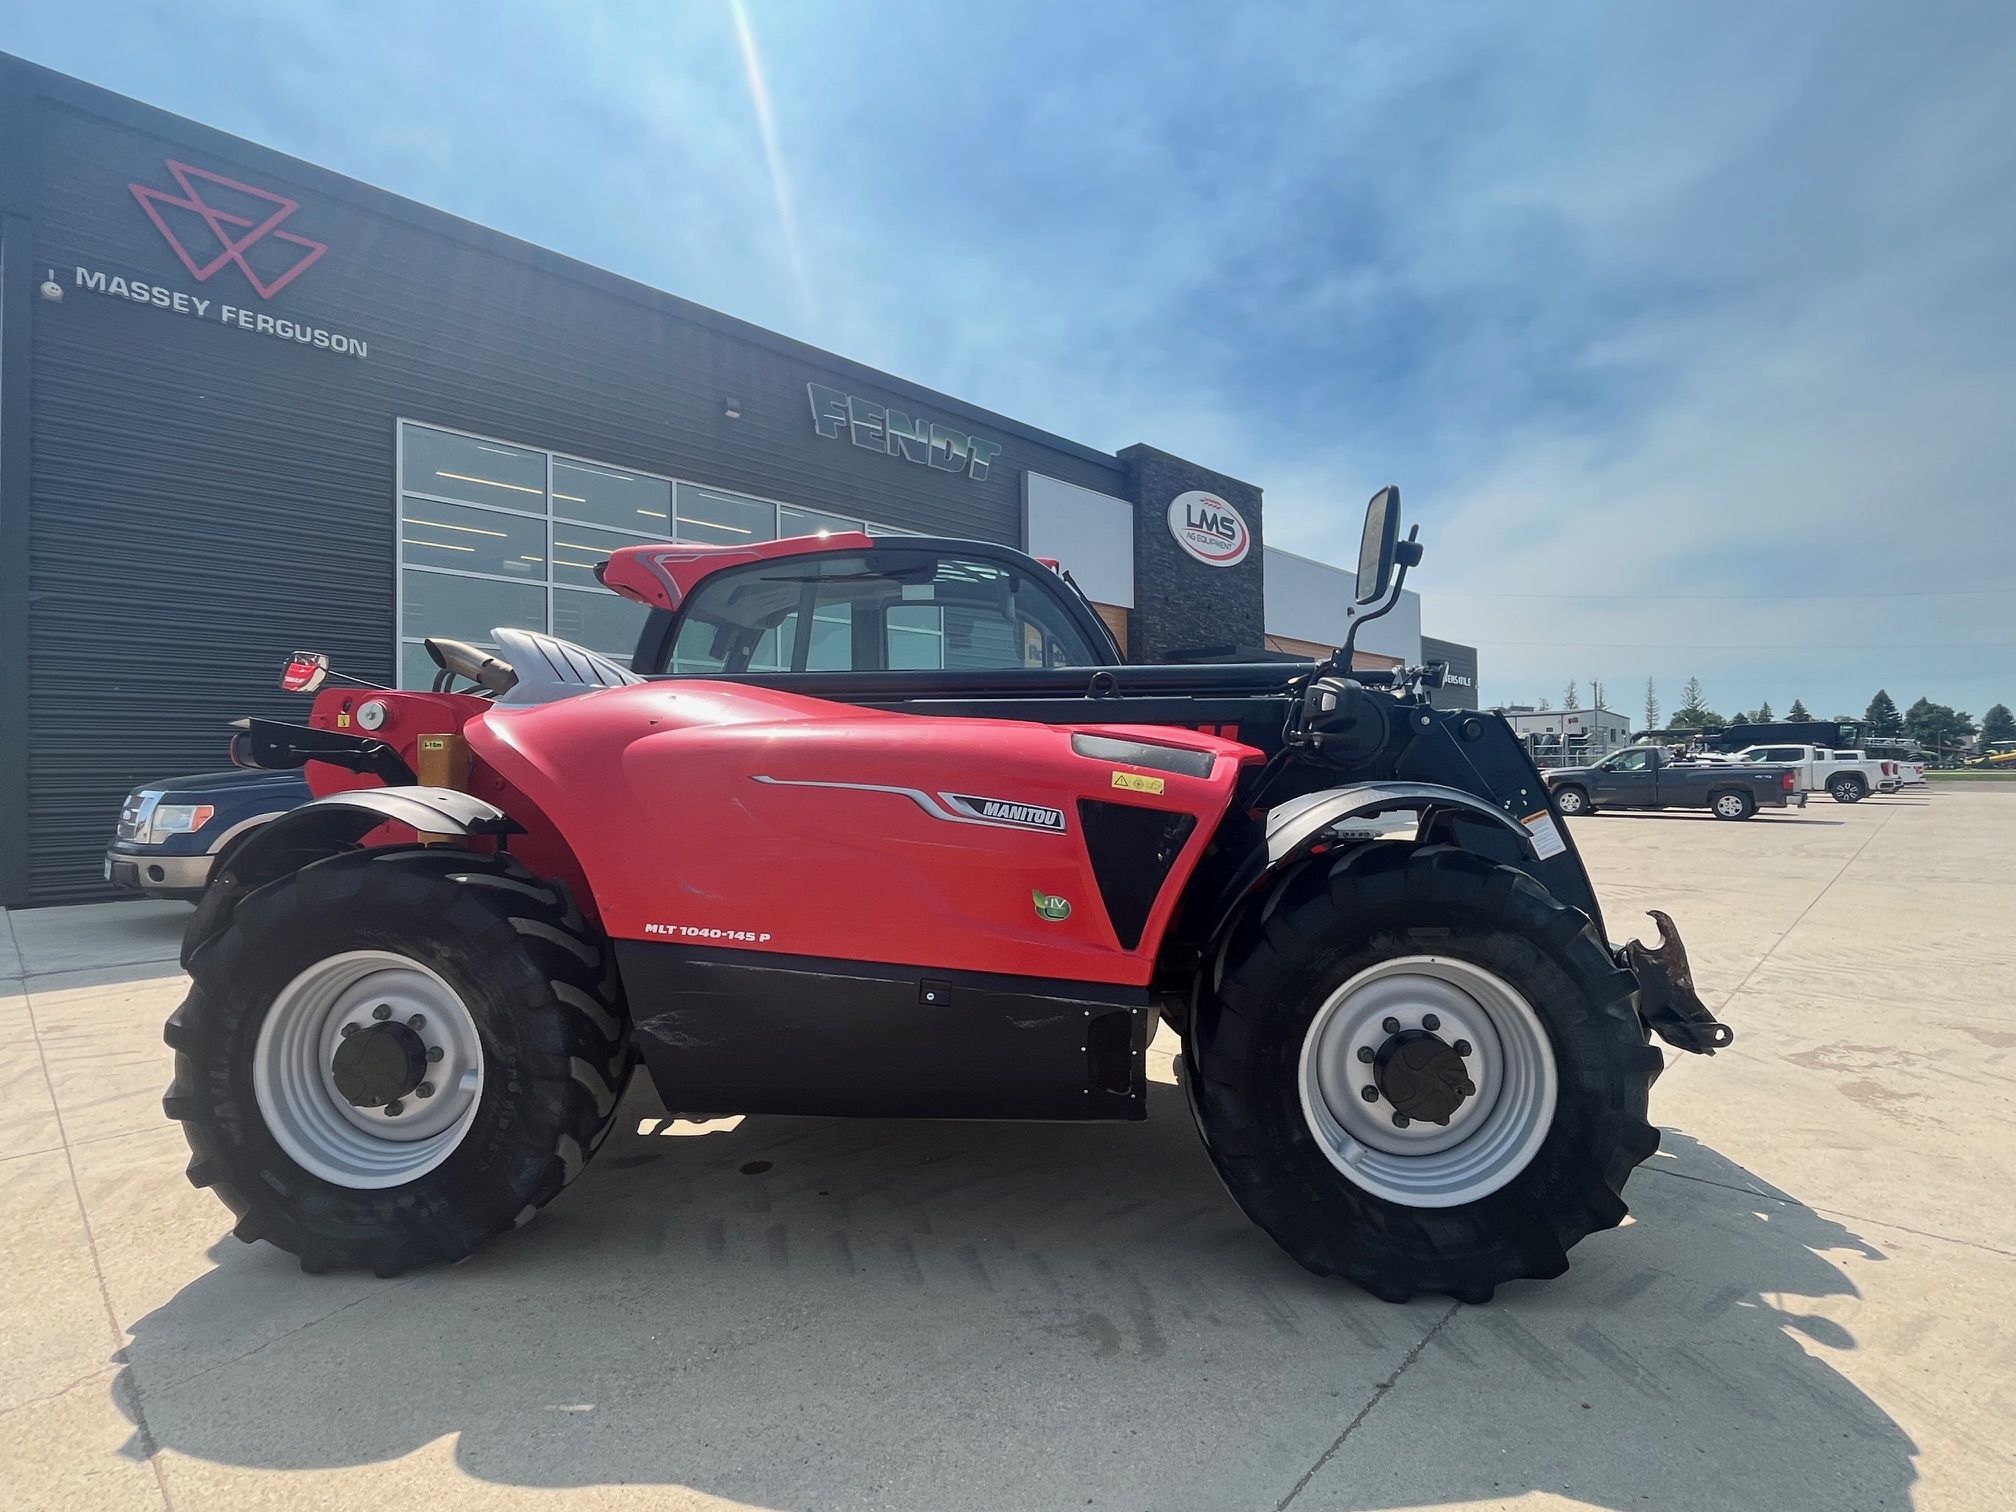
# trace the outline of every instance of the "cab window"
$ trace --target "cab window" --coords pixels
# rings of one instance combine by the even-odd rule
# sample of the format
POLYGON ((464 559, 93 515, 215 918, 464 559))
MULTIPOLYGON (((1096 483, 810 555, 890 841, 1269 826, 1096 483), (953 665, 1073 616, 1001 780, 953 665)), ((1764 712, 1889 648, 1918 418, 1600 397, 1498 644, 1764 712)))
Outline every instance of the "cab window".
POLYGON ((890 547, 873 551, 775 560, 722 571, 702 581, 680 614, 666 671, 687 674, 1088 667, 1106 664, 1059 600, 1056 587, 1012 564, 890 547))
POLYGON ((1614 772, 1625 772, 1646 770, 1650 762, 1650 752, 1646 750, 1628 750, 1604 762, 1605 769, 1614 772))

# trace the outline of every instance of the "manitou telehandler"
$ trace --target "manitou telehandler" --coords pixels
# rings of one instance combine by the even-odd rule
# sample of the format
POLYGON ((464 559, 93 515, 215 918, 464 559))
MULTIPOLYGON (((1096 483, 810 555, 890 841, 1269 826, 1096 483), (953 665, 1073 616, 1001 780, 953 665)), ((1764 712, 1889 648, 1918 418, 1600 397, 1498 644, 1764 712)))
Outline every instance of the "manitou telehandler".
POLYGON ((847 533, 739 546, 641 545, 614 552, 600 578, 649 610, 630 668, 541 634, 498 629, 493 650, 436 639, 431 692, 338 685, 321 656, 296 655, 284 684, 318 692, 307 723, 245 720, 233 751, 241 765, 305 769, 316 796, 238 849, 199 907, 182 952, 193 986, 165 1030, 177 1067, 165 1107, 188 1134, 191 1178, 233 1209, 240 1239, 278 1244, 312 1270, 453 1260, 552 1201, 606 1137, 638 1055, 674 1113, 1071 1120, 1144 1118, 1146 1049, 1158 1019, 1182 1037, 1181 1079, 1211 1159, 1238 1204, 1303 1266, 1396 1300, 1434 1291, 1477 1302, 1508 1278, 1557 1276, 1579 1239, 1622 1220, 1626 1178, 1658 1145, 1646 1102, 1667 1044, 1706 1053, 1731 1039, 1695 996, 1677 935, 1659 913, 1659 947, 1611 944, 1588 877, 1523 746, 1497 716, 1430 706, 1436 667, 1353 673, 1349 639, 1393 604, 1421 546, 1398 537, 1398 490, 1381 490, 1367 511, 1351 636, 1326 662, 1128 666, 1092 607, 1048 563, 984 542, 847 533))

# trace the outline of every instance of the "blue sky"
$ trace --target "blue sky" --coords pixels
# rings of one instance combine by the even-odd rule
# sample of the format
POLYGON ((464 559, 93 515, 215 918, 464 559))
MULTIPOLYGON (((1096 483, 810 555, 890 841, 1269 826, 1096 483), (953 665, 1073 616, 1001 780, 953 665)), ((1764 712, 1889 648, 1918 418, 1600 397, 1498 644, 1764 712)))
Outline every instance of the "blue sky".
POLYGON ((1427 630, 1481 646, 1486 699, 1531 699, 1600 677, 1616 705, 1636 710, 1651 675, 1669 711, 1690 674, 1722 710, 1803 699, 1817 715, 1859 711, 1877 685, 1980 712, 2016 688, 2016 9, 1990 4, 1184 5, 745 2, 769 108, 767 141, 730 0, 605 6, 107 3, 8 10, 1 47, 1109 450, 1142 439, 1263 485, 1270 543, 1341 562, 1367 494, 1395 480, 1431 549, 1419 575, 1427 630))

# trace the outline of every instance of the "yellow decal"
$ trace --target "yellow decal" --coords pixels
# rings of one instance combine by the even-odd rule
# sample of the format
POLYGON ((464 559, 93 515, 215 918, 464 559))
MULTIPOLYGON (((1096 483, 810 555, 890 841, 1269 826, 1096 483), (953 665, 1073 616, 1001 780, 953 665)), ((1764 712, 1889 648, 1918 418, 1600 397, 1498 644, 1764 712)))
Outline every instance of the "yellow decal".
POLYGON ((1140 775, 1116 771, 1111 774, 1111 783, 1113 788, 1150 794, 1161 795, 1165 790, 1165 780, 1161 777, 1140 775))
POLYGON ((348 728, 351 724, 351 716, 346 713, 339 713, 336 717, 336 721, 338 728, 348 728))

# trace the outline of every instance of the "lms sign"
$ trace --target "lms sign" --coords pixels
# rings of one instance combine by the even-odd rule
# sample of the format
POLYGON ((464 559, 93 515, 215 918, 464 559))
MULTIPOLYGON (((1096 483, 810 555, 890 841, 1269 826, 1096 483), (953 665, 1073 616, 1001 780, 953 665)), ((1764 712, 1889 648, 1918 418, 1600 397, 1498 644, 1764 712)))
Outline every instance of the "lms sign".
POLYGON ((1201 491, 1190 491, 1175 498, 1167 509, 1167 524, 1172 537, 1187 554, 1208 566, 1223 568, 1236 566, 1247 558, 1251 545, 1251 533, 1244 519, 1232 505, 1217 496, 1201 491))

